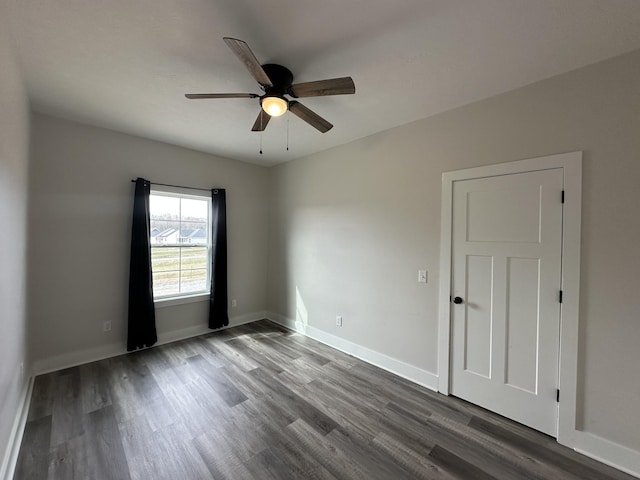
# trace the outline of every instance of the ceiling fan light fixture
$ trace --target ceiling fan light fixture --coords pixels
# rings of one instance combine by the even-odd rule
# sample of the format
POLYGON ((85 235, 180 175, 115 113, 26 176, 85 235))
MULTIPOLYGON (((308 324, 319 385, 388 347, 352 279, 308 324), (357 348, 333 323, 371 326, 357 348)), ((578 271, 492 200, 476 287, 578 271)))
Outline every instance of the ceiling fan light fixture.
POLYGON ((283 115, 288 109, 288 104, 287 100, 281 97, 277 96, 267 96, 262 99, 261 104, 263 110, 269 115, 273 117, 277 117, 283 115))

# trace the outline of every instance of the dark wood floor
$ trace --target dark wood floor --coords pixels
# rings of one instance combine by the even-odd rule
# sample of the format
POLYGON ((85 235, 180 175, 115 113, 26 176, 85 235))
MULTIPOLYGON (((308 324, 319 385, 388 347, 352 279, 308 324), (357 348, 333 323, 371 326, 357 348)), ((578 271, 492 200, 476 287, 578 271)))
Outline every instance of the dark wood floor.
POLYGON ((633 478, 558 445, 553 439, 454 398, 439 395, 265 320, 253 324, 37 377, 15 479, 172 479, 387 479, 629 479, 633 478))

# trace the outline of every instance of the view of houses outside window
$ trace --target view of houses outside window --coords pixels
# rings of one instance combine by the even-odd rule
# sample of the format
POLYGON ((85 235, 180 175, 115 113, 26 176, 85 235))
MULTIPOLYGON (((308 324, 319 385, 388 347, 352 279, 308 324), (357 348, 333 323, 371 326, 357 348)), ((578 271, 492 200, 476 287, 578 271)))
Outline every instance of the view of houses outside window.
POLYGON ((150 197, 150 236, 154 298, 172 298, 208 292, 210 283, 210 197, 177 194, 166 192, 152 191, 150 197))

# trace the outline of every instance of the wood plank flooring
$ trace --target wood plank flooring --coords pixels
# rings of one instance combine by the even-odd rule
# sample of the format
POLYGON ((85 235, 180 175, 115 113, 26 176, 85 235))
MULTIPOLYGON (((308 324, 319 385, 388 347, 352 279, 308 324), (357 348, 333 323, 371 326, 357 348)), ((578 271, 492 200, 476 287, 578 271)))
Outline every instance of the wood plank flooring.
POLYGON ((578 480, 629 479, 633 478, 558 445, 553 439, 453 397, 442 396, 265 320, 247 325, 37 377, 15 479, 115 479, 119 480, 196 479, 368 479, 394 480, 413 479, 565 479, 578 480))

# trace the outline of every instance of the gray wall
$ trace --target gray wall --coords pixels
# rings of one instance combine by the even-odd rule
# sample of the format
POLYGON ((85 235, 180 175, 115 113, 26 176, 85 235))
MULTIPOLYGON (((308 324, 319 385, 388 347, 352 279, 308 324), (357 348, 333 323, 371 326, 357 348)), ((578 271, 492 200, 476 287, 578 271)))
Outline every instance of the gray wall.
POLYGON ((0 462, 1 466, 25 383, 20 366, 26 359, 26 293, 27 209, 28 144, 29 128, 29 108, 26 93, 23 87, 8 28, 5 24, 4 5, 4 1, 0 5, 0 223, 3 231, 0 243, 0 462))
MULTIPOLYGON (((30 237, 29 304, 30 344, 37 371, 117 353, 124 349, 126 336, 129 255, 133 186, 131 179, 141 176, 155 182, 204 188, 221 187, 227 189, 229 258, 229 298, 236 298, 239 306, 229 310, 232 321, 261 314, 266 304, 267 245, 264 238, 267 227, 267 169, 153 141, 34 113, 33 121, 30 186, 30 237), (112 332, 103 332, 104 321, 112 321, 112 332)), ((171 332, 206 329, 208 302, 195 303, 156 309, 158 336, 170 337, 171 332)))
POLYGON ((579 150, 584 152, 580 323, 579 424, 585 430, 640 452, 640 431, 636 421, 640 395, 638 368, 640 364, 640 246, 640 217, 638 210, 640 171, 640 50, 636 52, 401 127, 301 160, 274 167, 270 173, 274 194, 271 217, 268 310, 293 319, 302 306, 313 327, 437 374, 437 335, 441 176, 445 171, 579 150), (417 284, 418 268, 429 270, 429 284, 417 284), (344 315, 344 327, 335 327, 335 315, 344 315))

